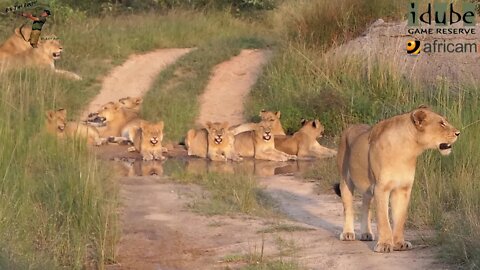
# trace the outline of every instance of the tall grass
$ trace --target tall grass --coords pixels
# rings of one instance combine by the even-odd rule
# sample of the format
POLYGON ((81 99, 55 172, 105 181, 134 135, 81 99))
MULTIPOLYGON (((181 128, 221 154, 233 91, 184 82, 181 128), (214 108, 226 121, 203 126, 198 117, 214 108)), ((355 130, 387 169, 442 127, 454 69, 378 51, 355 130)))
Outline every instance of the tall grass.
POLYGON ((87 150, 85 142, 59 142, 44 132, 44 112, 54 106, 57 97, 64 95, 64 83, 51 73, 30 70, 0 74, 0 133, 0 169, 1 173, 0 188, 0 239, 2 245, 0 252, 0 269, 55 269, 61 267, 80 269, 86 265, 104 264, 109 258, 113 258, 113 244, 115 240, 115 225, 116 191, 108 176, 109 171, 87 150))
POLYGON ((286 37, 290 41, 296 42, 306 47, 319 49, 342 43, 363 32, 368 24, 381 17, 385 19, 395 19, 403 17, 403 13, 406 13, 406 6, 408 2, 404 0, 398 1, 368 0, 341 0, 335 1, 313 0, 301 0, 299 1, 284 1, 272 15, 272 27, 282 38, 286 37))

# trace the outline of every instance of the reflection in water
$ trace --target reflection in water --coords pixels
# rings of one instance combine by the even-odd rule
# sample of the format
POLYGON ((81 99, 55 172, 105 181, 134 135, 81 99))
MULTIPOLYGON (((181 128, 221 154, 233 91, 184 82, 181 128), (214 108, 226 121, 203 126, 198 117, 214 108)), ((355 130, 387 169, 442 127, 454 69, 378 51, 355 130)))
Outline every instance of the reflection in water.
POLYGON ((116 168, 120 175, 125 176, 152 176, 171 175, 177 172, 185 172, 193 174, 221 173, 238 174, 246 174, 264 177, 269 176, 296 173, 298 172, 303 173, 312 169, 317 165, 319 161, 298 161, 280 162, 249 159, 245 159, 241 162, 219 162, 198 158, 170 158, 164 161, 144 161, 133 159, 116 159, 115 164, 116 168))

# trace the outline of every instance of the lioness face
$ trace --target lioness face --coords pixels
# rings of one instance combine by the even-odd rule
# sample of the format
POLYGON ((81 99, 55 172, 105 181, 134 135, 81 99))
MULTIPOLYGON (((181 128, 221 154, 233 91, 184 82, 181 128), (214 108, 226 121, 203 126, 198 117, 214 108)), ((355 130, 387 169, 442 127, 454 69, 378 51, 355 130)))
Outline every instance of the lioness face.
POLYGON ((51 131, 55 131, 56 134, 60 134, 64 132, 65 131, 66 123, 66 113, 67 113, 65 109, 59 109, 55 111, 51 110, 46 112, 46 118, 47 116, 46 122, 47 125, 51 131))
POLYGON ((271 141, 272 137, 272 126, 271 122, 269 122, 263 121, 259 123, 256 130, 255 129, 256 136, 260 138, 264 141, 267 142, 271 141))
POLYGON ((142 122, 140 126, 142 130, 142 132, 143 142, 147 142, 152 146, 160 146, 161 148, 161 143, 163 139, 163 135, 164 123, 163 121, 160 121, 154 124, 143 122, 142 122))
POLYGON ((442 155, 449 155, 452 149, 452 145, 457 139, 460 134, 459 130, 454 127, 447 121, 445 117, 440 115, 425 108, 421 108, 414 110, 411 114, 411 118, 416 128, 419 132, 418 141, 430 149, 438 149, 442 155))
POLYGON ((324 128, 324 127, 318 119, 312 120, 308 120, 302 119, 301 123, 302 125, 302 129, 301 127, 302 132, 305 132, 313 136, 315 137, 313 138, 318 138, 323 136, 324 128))
POLYGON ((60 58, 61 54, 63 50, 63 48, 59 41, 60 40, 52 39, 47 39, 49 40, 45 40, 40 43, 40 47, 49 55, 55 60, 61 59, 60 58))
POLYGON ((262 110, 259 115, 261 117, 261 121, 264 122, 269 122, 271 123, 271 127, 274 131, 278 131, 277 132, 276 134, 280 134, 285 135, 285 134, 281 125, 280 119, 281 115, 281 112, 279 111, 275 112, 262 110))
POLYGON ((119 112, 120 112, 120 108, 117 103, 112 102, 110 102, 106 104, 102 106, 102 107, 95 116, 95 119, 100 121, 107 122, 111 121, 116 118, 119 112))
POLYGON ((139 108, 142 103, 143 99, 140 97, 127 97, 119 99, 120 106, 130 109, 139 109, 139 108))
POLYGON ((228 128, 228 122, 221 123, 217 122, 214 123, 208 122, 206 124, 208 135, 208 137, 209 141, 214 142, 214 144, 218 145, 225 141, 226 137, 226 133, 228 128))

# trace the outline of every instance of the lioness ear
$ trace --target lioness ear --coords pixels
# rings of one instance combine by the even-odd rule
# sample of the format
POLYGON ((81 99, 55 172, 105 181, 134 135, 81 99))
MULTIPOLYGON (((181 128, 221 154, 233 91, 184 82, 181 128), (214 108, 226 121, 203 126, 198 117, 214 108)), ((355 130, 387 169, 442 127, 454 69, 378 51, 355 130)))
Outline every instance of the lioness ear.
POLYGON ((424 104, 422 104, 417 108, 420 109, 429 109, 429 106, 424 104))
POLYGON ((312 121, 312 127, 316 128, 319 127, 320 127, 320 123, 319 120, 315 119, 316 120, 312 121))
POLYGON ((411 117, 412 121, 417 128, 418 129, 423 129, 423 125, 426 119, 427 115, 424 109, 416 109, 418 110, 414 110, 411 114, 411 117))
POLYGON ((279 120, 281 116, 281 112, 279 111, 278 111, 274 114, 276 115, 279 120))
POLYGON ((307 121, 306 119, 302 118, 301 121, 301 125, 304 126, 307 121))
POLYGON ((52 110, 50 110, 45 113, 47 118, 47 119, 52 120, 54 118, 55 114, 56 113, 52 110))
POLYGON ((135 102, 137 105, 142 103, 143 102, 143 98, 139 97, 138 97, 135 102))
POLYGON ((164 122, 163 121, 159 121, 157 124, 160 128, 161 129, 163 130, 164 128, 164 122))
POLYGON ((261 118, 266 111, 265 109, 262 109, 259 114, 260 117, 261 115, 261 118))

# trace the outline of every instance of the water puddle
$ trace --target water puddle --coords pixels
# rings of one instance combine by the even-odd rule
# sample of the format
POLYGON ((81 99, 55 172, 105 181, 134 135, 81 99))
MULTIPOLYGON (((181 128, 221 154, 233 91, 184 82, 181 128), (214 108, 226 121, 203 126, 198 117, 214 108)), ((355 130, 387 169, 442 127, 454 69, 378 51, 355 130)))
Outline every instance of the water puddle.
POLYGON ((206 159, 185 157, 168 158, 166 161, 144 161, 134 158, 116 158, 113 160, 117 172, 122 176, 170 176, 176 173, 204 174, 211 173, 243 174, 252 175, 263 177, 277 175, 293 174, 300 173, 305 173, 315 168, 320 161, 297 161, 279 162, 250 159, 246 159, 240 162, 225 162, 211 161, 206 159))

